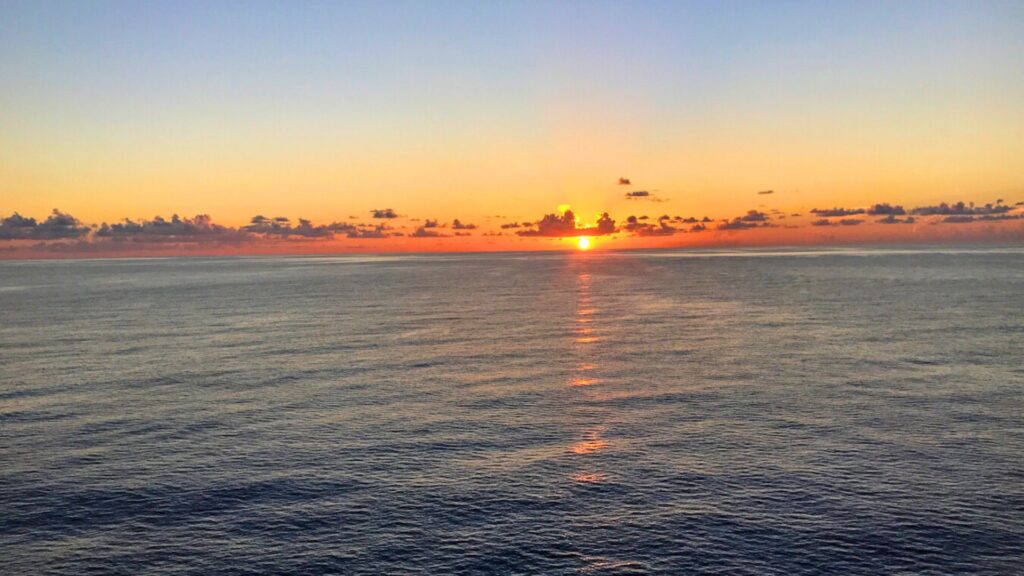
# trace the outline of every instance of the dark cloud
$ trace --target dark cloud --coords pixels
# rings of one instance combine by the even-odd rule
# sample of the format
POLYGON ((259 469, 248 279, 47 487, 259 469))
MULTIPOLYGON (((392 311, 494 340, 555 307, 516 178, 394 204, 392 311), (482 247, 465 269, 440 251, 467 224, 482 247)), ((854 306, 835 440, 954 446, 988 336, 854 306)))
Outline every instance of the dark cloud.
POLYGON ((910 224, 915 222, 915 218, 912 216, 908 216, 904 219, 897 218, 895 215, 890 214, 884 218, 876 220, 875 223, 888 224, 910 224))
POLYGON ((355 230, 350 231, 345 235, 349 238, 358 239, 379 239, 386 238, 391 235, 397 236, 402 234, 397 232, 389 235, 389 228, 384 224, 374 226, 365 226, 355 230))
POLYGON ((1008 214, 1002 213, 1000 214, 987 214, 979 216, 977 220, 986 221, 1013 220, 1024 219, 1024 214, 1008 214))
POLYGON ((698 223, 691 227, 689 231, 692 233, 701 232, 707 230, 707 227, 702 223, 698 223))
POLYGON ((510 223, 502 224, 500 226, 501 229, 512 229, 519 228, 523 225, 518 222, 514 222, 510 223))
POLYGON ((774 190, 765 190, 757 192, 758 195, 769 195, 774 194, 774 190))
POLYGON ((630 179, 628 178, 620 177, 618 180, 618 184, 621 185, 630 185, 631 183, 630 179))
POLYGON ((827 209, 819 209, 815 208, 810 211, 811 213, 821 217, 842 217, 854 215, 864 214, 865 210, 861 208, 855 209, 840 208, 827 209))
POLYGON ((372 217, 375 219, 393 219, 398 217, 397 213, 391 208, 387 208, 385 209, 377 209, 371 210, 372 217))
POLYGON ((767 227, 771 225, 767 222, 767 216, 762 213, 755 210, 750 210, 747 214, 741 217, 735 217, 731 220, 722 220, 715 229, 722 230, 741 230, 762 227, 767 227))
POLYGON ((661 222, 657 225, 649 224, 643 225, 641 229, 637 231, 637 234, 641 236, 665 236, 674 234, 679 230, 665 222, 661 222))
POLYGON ((643 200, 655 202, 664 202, 666 200, 657 196, 653 193, 645 190, 633 191, 625 193, 626 200, 643 200))
POLYGON ((415 231, 409 234, 409 237, 418 238, 433 238, 447 236, 433 229, 428 229, 425 225, 419 227, 415 229, 415 231))
POLYGON ((422 227, 426 229, 439 227, 439 222, 435 219, 436 220, 427 219, 424 223, 422 227))
POLYGON ((574 213, 568 209, 563 215, 549 214, 536 223, 536 229, 522 230, 517 231, 516 234, 522 236, 565 237, 586 235, 590 236, 611 234, 617 231, 614 222, 606 212, 599 218, 595 227, 577 228, 574 213))
POLYGON ((903 207, 898 205, 894 206, 887 203, 877 203, 868 208, 867 213, 869 215, 887 215, 892 216, 905 215, 906 213, 903 207))
POLYGON ((454 219, 452 223, 452 228, 455 230, 473 230, 477 228, 476 224, 467 223, 463 223, 458 219, 454 219))
POLYGON ((681 231, 669 224, 669 217, 666 215, 658 219, 658 224, 654 224, 639 222, 647 217, 641 217, 631 216, 627 218, 626 223, 622 228, 623 230, 639 236, 665 236, 674 234, 681 231))
POLYGON ((112 224, 103 223, 95 232, 95 237, 100 239, 123 240, 146 242, 170 242, 174 243, 208 241, 235 241, 246 237, 246 233, 233 228, 215 224, 210 216, 202 214, 191 218, 182 218, 175 214, 169 220, 157 215, 151 220, 134 221, 128 218, 112 224))
MULTIPOLYGON (((962 201, 952 204, 948 204, 944 202, 936 206, 929 206, 917 207, 911 210, 911 214, 922 215, 941 215, 945 216, 964 215, 988 215, 1008 213, 1013 208, 1005 204, 1000 200, 995 204, 988 203, 983 206, 976 206, 973 202, 969 203, 965 203, 962 201)), ((950 222, 960 222, 960 220, 953 220, 950 222)))
POLYGON ((766 222, 769 218, 765 213, 755 210, 749 210, 747 214, 741 217, 741 220, 745 222, 766 222))
POLYGON ((8 217, 0 219, 0 239, 9 240, 23 239, 32 240, 46 240, 75 239, 85 237, 89 232, 89 228, 81 223, 78 219, 66 213, 54 209, 47 219, 40 223, 35 218, 25 217, 15 213, 8 217))
POLYGON ((270 219, 258 214, 251 219, 250 224, 241 228, 243 232, 267 236, 311 238, 328 238, 333 237, 336 230, 353 230, 354 228, 349 225, 337 223, 327 226, 323 225, 315 226, 308 220, 300 218, 297 225, 292 225, 289 218, 280 216, 270 219))
POLYGON ((844 218, 839 220, 831 221, 827 219, 821 219, 811 222, 812 226, 852 226, 861 224, 865 220, 849 218, 844 218))

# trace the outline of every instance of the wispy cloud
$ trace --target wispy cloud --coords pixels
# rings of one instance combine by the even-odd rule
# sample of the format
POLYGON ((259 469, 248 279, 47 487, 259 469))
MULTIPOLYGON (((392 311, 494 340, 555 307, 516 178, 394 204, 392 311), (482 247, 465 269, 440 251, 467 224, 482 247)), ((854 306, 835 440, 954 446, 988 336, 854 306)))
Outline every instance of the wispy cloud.
POLYGON ((820 217, 841 217, 864 214, 866 209, 860 208, 852 209, 835 207, 837 208, 825 209, 821 209, 815 208, 810 211, 811 213, 820 217))

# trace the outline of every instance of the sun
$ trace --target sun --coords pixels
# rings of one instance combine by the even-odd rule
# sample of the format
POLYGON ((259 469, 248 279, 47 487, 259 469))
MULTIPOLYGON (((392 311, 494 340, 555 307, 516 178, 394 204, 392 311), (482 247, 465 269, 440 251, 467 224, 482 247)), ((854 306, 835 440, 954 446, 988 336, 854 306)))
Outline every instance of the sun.
POLYGON ((591 245, 591 241, 589 237, 583 236, 579 237, 577 242, 579 250, 586 250, 590 249, 591 245))

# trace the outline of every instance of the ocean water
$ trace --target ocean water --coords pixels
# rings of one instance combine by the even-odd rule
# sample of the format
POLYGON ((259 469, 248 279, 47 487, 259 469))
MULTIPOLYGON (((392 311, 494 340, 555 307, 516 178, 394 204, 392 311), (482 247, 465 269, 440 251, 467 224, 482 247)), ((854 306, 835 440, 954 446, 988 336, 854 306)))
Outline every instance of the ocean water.
POLYGON ((0 574, 1024 574, 1024 248, 957 249, 606 253, 51 261, 0 262, 0 574))

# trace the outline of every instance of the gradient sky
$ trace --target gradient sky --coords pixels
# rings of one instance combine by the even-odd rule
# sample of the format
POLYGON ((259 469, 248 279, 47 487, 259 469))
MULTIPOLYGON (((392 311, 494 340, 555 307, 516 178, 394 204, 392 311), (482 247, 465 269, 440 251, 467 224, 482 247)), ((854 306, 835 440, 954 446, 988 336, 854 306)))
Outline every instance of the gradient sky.
POLYGON ((607 210, 623 218, 632 205, 616 182, 620 175, 668 200, 650 211, 732 217, 765 202, 784 211, 887 202, 926 204, 947 201, 1024 200, 1024 2, 1007 2, 184 2, 0 2, 0 212, 44 216, 55 206, 88 222, 206 212, 225 224, 240 225, 256 213, 332 221, 388 205, 407 215, 478 221, 497 214, 532 220, 566 202, 587 216, 607 210), (773 189, 770 200, 755 194, 773 189))

